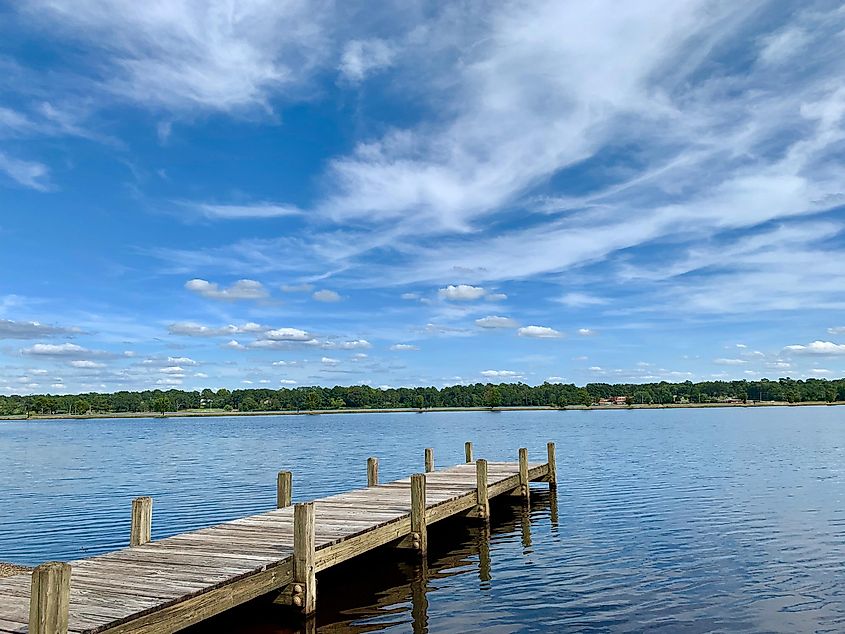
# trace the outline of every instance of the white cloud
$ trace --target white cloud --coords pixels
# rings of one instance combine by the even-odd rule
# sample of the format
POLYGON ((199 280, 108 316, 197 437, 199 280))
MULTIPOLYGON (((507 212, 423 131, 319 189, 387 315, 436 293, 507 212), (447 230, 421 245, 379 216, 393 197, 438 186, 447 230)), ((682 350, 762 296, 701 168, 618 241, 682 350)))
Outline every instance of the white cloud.
POLYGON ((283 385, 295 385, 299 382, 298 381, 290 379, 282 379, 278 382, 283 385))
POLYGON ((518 327, 518 323, 512 318, 501 316, 488 316, 475 320, 475 324, 482 328, 489 329, 510 328, 514 328, 518 327))
POLYGON ((70 343, 56 344, 51 344, 39 343, 22 350, 22 353, 29 355, 50 356, 81 356, 91 354, 92 351, 78 345, 70 343))
POLYGON ((514 378, 522 378, 522 374, 518 372, 509 370, 486 370, 479 373, 483 376, 489 378, 501 378, 505 379, 514 378))
POLYGON ((398 344, 394 344, 390 346, 390 350, 397 351, 415 351, 420 350, 418 346, 411 344, 404 344, 400 343, 398 344))
POLYGON ((340 342, 328 341, 323 343, 322 347, 326 349, 339 349, 343 350, 366 349, 371 348, 372 344, 368 341, 364 339, 356 339, 358 340, 338 341, 340 342))
POLYGON ((237 334, 245 334, 260 333, 270 329, 254 322, 248 322, 239 326, 232 324, 220 327, 212 327, 192 322, 178 322, 168 325, 168 331, 170 334, 186 336, 203 337, 231 336, 237 334))
POLYGON ((275 361, 270 365, 282 367, 295 366, 300 364, 296 361, 291 361, 279 360, 281 361, 275 361))
POLYGON ((474 301, 480 299, 486 295, 487 291, 483 288, 464 284, 458 285, 448 285, 447 287, 439 289, 438 294, 441 298, 450 301, 474 301))
POLYGON ((808 34, 798 27, 791 26, 767 37, 763 38, 763 45, 760 51, 759 60, 765 64, 771 65, 783 63, 798 54, 809 43, 811 39, 808 34))
POLYGON ((607 303, 606 299, 590 294, 578 292, 571 292, 565 294, 556 300, 560 303, 572 308, 580 308, 590 306, 602 305, 607 303))
POLYGON ((845 344, 837 344, 833 342, 817 340, 807 344, 798 344, 785 346, 785 350, 793 354, 803 355, 826 356, 845 355, 845 344))
POLYGON ((225 345, 226 348, 235 349, 240 350, 246 348, 241 343, 236 340, 229 340, 225 345))
POLYGON ((368 40, 354 40, 347 43, 342 55, 339 71, 345 79, 354 82, 360 82, 368 75, 374 72, 388 67, 392 64, 395 54, 395 48, 384 40, 376 38, 368 40))
POLYGON ((171 357, 173 356, 167 358, 167 362, 172 365, 193 366, 197 365, 196 361, 188 357, 171 357))
POLYGON ((336 292, 332 290, 324 289, 313 293, 312 298, 317 301, 329 303, 337 302, 341 301, 341 296, 336 292))
POLYGON ((503 301, 508 298, 507 294, 503 293, 490 293, 485 296, 486 300, 495 302, 499 301, 503 301))
POLYGON ((279 328, 266 331, 261 335, 265 339, 275 341, 287 341, 306 342, 311 340, 312 336, 306 331, 300 329, 287 327, 285 328, 279 328))
POLYGON ((735 366, 747 364, 747 360, 738 358, 717 358, 713 360, 714 364, 720 365, 735 366))
POLYGON ((185 370, 179 366, 169 366, 160 369, 159 371, 164 374, 177 375, 184 375, 185 370))
POLYGON ((407 292, 402 294, 401 295, 401 299, 406 300, 416 300, 420 299, 420 295, 418 293, 412 292, 407 292))
POLYGON ((98 369, 105 368, 106 364, 89 360, 74 360, 69 363, 72 367, 83 369, 98 369))
POLYGON ((324 1, 254 2, 230 3, 216 0, 198 3, 181 0, 153 3, 124 0, 90 0, 82 1, 55 0, 34 3, 27 11, 27 20, 40 24, 45 31, 69 39, 74 50, 81 48, 97 58, 98 79, 93 81, 99 90, 157 110, 164 109, 191 114, 199 110, 233 111, 246 108, 267 110, 271 95, 298 90, 316 69, 328 61, 330 49, 326 41, 325 24, 339 18, 324 1))
POLYGON ((261 202, 247 205, 224 205, 204 203, 190 203, 189 206, 208 218, 228 220, 247 219, 261 219, 300 215, 304 213, 299 209, 288 205, 261 202))
POLYGON ((595 330, 588 328, 581 328, 577 330, 578 335, 587 337, 591 336, 595 336, 597 334, 595 330))
POLYGON ((78 329, 53 326, 40 323, 36 321, 17 321, 0 319, 0 339, 33 339, 37 338, 71 334, 79 332, 78 329))
POLYGON ((22 186, 41 191, 46 191, 50 188, 48 180, 49 172, 49 168, 42 163, 17 159, 0 152, 0 171, 22 186))
POLYGON ((532 325, 523 327, 518 329, 518 335, 522 337, 541 338, 558 338, 562 336, 560 332, 552 328, 543 326, 532 325))
POLYGON ((324 365, 331 366, 336 366, 340 364, 340 361, 337 359, 329 357, 322 357, 320 362, 324 365))
POLYGON ((242 279, 237 281, 227 288, 222 288, 216 283, 212 283, 206 280, 196 278, 186 282, 185 288, 202 296, 210 299, 231 300, 256 300, 268 297, 268 293, 261 283, 257 281, 248 279, 242 279))
POLYGON ((838 327, 831 327, 827 329, 828 334, 837 335, 841 334, 845 334, 845 326, 842 326, 838 327))

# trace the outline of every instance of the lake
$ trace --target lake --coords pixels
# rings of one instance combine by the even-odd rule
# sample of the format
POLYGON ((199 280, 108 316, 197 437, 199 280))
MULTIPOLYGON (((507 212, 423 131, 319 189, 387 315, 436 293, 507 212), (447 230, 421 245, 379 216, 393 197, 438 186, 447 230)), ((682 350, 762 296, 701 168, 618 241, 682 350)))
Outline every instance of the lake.
MULTIPOLYGON (((557 442, 559 489, 551 498, 545 485, 533 485, 531 508, 503 501, 494 504, 490 530, 456 520, 432 529, 430 558, 426 567, 381 550, 363 561, 344 565, 319 578, 318 631, 436 632, 465 631, 520 632, 551 631, 636 632, 845 632, 845 407, 778 408, 424 413, 126 420, 0 421, 0 560, 32 565, 48 559, 80 558, 128 545, 130 499, 142 494, 154 497, 153 539, 274 508, 276 471, 293 470, 295 502, 366 485, 366 457, 379 456, 382 482, 423 470, 423 448, 434 447, 436 465, 463 463, 463 442, 473 440, 476 458, 516 461, 519 446, 528 446, 531 459, 545 461, 545 441, 557 442)), ((287 632, 280 610, 259 600, 192 631, 287 632)))

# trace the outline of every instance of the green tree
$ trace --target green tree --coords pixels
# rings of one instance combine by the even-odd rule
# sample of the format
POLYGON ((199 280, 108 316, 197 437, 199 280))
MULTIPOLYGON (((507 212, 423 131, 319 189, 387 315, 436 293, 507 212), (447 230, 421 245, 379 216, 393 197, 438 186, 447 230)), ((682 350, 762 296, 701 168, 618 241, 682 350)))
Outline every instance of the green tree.
POLYGON ((486 406, 492 409, 500 406, 502 400, 500 391, 498 387, 491 385, 485 390, 484 401, 486 406))
POLYGON ((163 414, 167 412, 172 411, 172 405, 170 401, 166 396, 163 395, 156 398, 153 402, 153 410, 158 413, 163 414))

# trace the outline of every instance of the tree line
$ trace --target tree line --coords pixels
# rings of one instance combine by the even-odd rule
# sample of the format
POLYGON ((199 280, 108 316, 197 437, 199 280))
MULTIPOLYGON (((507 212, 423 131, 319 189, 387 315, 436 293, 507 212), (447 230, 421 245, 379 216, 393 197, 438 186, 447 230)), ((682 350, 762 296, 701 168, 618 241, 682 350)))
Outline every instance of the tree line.
POLYGON ((519 383, 457 385, 442 388, 426 387, 381 389, 365 385, 325 387, 316 386, 292 388, 184 391, 176 389, 54 395, 0 396, 0 416, 37 414, 42 415, 147 412, 175 412, 188 410, 259 411, 295 411, 325 409, 362 409, 539 406, 555 407, 598 404, 603 399, 623 397, 626 404, 708 403, 737 401, 820 402, 845 401, 845 379, 816 379, 798 380, 783 378, 778 380, 742 381, 666 382, 635 384, 588 383, 581 388, 573 384, 547 383, 535 386, 519 383))

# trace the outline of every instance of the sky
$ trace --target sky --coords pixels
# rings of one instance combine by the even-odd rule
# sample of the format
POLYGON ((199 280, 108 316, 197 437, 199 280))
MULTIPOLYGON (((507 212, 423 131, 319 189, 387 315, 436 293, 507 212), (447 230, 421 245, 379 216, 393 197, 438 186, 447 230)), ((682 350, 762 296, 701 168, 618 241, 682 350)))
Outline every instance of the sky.
POLYGON ((477 382, 632 382, 844 376, 845 367, 845 6, 836 2, 653 0, 438 2, 222 1, 24 0, 0 7, 0 394, 61 393, 155 388, 290 387, 310 385, 435 386, 477 382))

